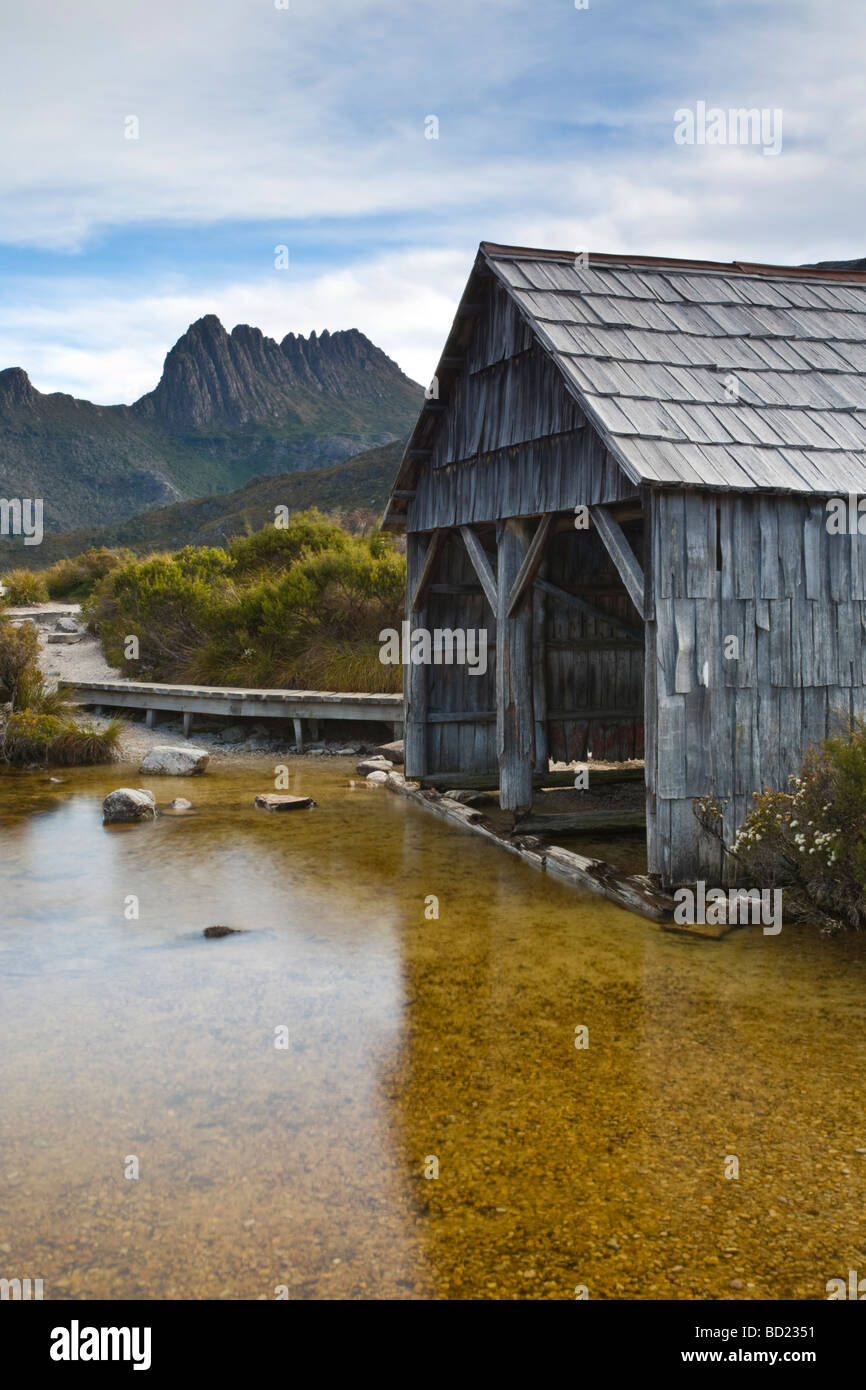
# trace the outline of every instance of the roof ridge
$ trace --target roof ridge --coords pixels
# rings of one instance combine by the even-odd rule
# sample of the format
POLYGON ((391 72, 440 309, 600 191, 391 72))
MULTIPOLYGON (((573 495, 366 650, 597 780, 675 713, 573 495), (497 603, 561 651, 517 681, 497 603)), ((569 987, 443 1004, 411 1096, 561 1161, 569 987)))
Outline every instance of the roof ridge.
MULTIPOLYGON (((685 258, 661 257, 627 253, 604 253, 586 251, 585 268, 592 269, 594 264, 628 266, 650 271, 672 269, 760 278, 764 276, 780 278, 828 280, 832 282, 849 281, 858 284, 866 283, 866 270, 861 271, 805 265, 791 266, 743 261, 721 262, 685 258)), ((559 250, 513 246, 482 241, 479 248, 485 255, 498 259, 536 259, 574 262, 580 252, 573 250, 559 250)))

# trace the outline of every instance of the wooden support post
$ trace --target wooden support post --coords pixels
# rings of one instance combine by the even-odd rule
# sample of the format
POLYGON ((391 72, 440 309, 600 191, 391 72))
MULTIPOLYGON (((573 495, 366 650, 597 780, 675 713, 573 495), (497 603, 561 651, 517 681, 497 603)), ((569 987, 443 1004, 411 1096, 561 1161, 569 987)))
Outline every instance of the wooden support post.
POLYGON ((319 721, 315 719, 310 719, 308 722, 311 740, 318 743, 320 735, 319 721))
POLYGON ((644 526, 643 545, 644 567, 644 599, 643 610, 646 616, 644 635, 645 646, 644 667, 644 760, 645 764, 647 864, 648 874, 660 874, 662 868, 659 850, 658 801, 657 795, 658 743, 658 672, 657 629, 655 605, 655 590, 656 568, 654 557, 657 538, 653 530, 658 521, 658 511, 651 490, 647 487, 644 498, 644 526))
POLYGON ((93 710, 92 710, 94 717, 101 717, 103 713, 103 706, 98 704, 93 706, 93 710))
POLYGON ((590 514, 597 531, 607 550, 639 615, 643 618, 645 614, 645 582, 642 570, 631 548, 619 523, 605 506, 597 505, 590 508, 590 514))
POLYGON ((497 752, 500 771, 500 805, 504 810, 528 811, 532 804, 532 782, 534 758, 534 736, 532 670, 532 609, 526 604, 513 617, 508 614, 509 597, 530 545, 525 526, 514 520, 498 523, 496 689, 497 711, 497 752))
POLYGON ((294 733, 297 750, 299 753, 303 751, 303 724, 300 718, 295 717, 292 721, 293 723, 294 733))
MULTIPOLYGON (((536 773, 546 772, 549 764, 549 750, 547 726, 546 617, 546 605, 544 593, 533 586, 532 593, 532 662, 535 747, 534 769, 536 773)), ((538 572, 543 576, 548 568, 545 561, 538 572)))
POLYGON ((423 605, 426 590, 437 564, 444 537, 443 530, 436 530, 431 536, 414 580, 413 587, 408 592, 407 608, 411 611, 420 609, 423 605))
POLYGON ((403 720, 397 720, 392 722, 392 728, 393 738, 396 742, 403 738, 403 720))
POLYGON ((153 729, 156 724, 156 709, 146 709, 145 724, 148 729, 153 729))
MULTIPOLYGON (((404 757, 406 776, 414 779, 427 774, 428 671, 424 665, 408 663, 404 665, 404 757)), ((428 563, 435 538, 430 539, 425 553, 423 536, 410 532, 407 536, 407 618, 410 632, 417 627, 426 627, 426 607, 413 607, 413 602, 421 601, 424 591, 423 578, 429 583, 433 569, 432 563, 428 563)))
POLYGON ((476 533, 468 526, 460 526, 460 533, 487 600, 493 612, 497 613, 497 584, 487 555, 476 533))
POLYGON ((508 616, 514 616, 520 607, 542 564, 554 521, 554 515, 549 513, 542 516, 523 563, 510 592, 508 603, 508 616))
POLYGON ((183 736, 186 740, 190 737, 193 718, 193 714, 190 712, 183 712, 183 736))

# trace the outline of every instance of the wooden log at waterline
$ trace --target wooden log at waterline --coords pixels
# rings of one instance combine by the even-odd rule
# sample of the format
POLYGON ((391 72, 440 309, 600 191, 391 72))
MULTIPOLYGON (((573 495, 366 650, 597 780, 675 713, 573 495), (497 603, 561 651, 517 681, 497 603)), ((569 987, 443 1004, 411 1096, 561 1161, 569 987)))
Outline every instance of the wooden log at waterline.
POLYGON ((510 832, 494 824, 479 811, 458 803, 434 790, 409 785, 401 774, 392 772, 387 776, 387 786, 455 824, 469 829, 519 856, 526 862, 574 885, 601 895, 627 910, 660 923, 671 920, 675 903, 672 897, 659 889, 648 876, 623 874, 607 863, 578 855, 562 847, 546 845, 544 841, 528 833, 510 832))
POLYGON ((523 816, 515 822, 515 831, 522 833, 540 834, 545 836, 585 834, 605 835, 644 831, 646 826, 646 814, 642 809, 616 812, 572 812, 523 816))
MULTIPOLYGON (((432 773, 418 778, 422 787, 444 790, 497 790, 499 783, 498 772, 483 774, 447 773, 432 773)), ((644 766, 616 768, 594 768, 589 764, 585 766, 589 771, 588 790, 599 786, 624 782, 644 782, 644 766)), ((535 789, 573 787, 578 770, 542 772, 533 775, 532 784, 535 789)))

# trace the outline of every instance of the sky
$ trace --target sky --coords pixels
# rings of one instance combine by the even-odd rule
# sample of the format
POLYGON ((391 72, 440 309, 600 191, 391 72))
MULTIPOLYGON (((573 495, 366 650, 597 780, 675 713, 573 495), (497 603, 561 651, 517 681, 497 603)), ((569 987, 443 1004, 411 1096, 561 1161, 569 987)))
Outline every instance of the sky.
POLYGON ((286 333, 359 328, 417 381, 429 382, 480 240, 544 247, 794 264, 864 255, 866 4, 858 0, 471 0, 74 0, 0 0, 0 367, 22 366, 41 391, 64 391, 104 404, 133 401, 156 384, 166 352, 193 320, 215 312, 228 328, 246 321, 279 340, 286 333), (697 114, 701 102, 709 109, 758 108, 782 135, 779 152, 732 140, 681 142, 683 110, 697 114))

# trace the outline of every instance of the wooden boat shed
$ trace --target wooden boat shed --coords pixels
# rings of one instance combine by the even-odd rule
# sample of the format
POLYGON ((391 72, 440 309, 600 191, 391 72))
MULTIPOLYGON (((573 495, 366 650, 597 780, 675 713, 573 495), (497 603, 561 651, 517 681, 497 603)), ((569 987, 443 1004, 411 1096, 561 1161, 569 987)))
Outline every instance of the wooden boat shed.
POLYGON ((424 406, 407 447, 382 526, 408 534, 407 618, 414 629, 487 630, 490 660, 484 676, 455 663, 406 666, 406 775, 498 773, 501 805, 518 813, 531 805, 533 774, 548 770, 549 760, 645 758, 648 867, 665 884, 726 881, 720 847, 698 827, 692 799, 710 794, 727 802, 725 829, 731 839, 757 789, 786 788, 807 747, 866 709, 866 541, 858 532, 857 496, 866 496, 866 275, 853 271, 556 252, 482 243, 424 406), (847 523, 839 529, 837 499, 853 496, 847 523))

